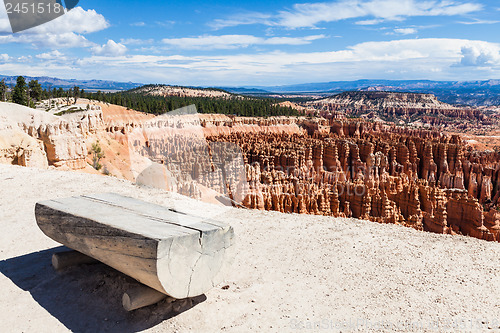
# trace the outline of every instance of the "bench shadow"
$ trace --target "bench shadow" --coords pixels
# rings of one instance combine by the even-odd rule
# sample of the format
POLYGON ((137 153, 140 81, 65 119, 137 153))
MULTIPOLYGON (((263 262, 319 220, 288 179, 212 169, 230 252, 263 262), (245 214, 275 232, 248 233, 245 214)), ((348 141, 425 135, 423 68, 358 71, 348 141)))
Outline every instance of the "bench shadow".
POLYGON ((0 261, 0 271, 21 289, 30 293, 34 300, 38 303, 70 330, 74 332, 95 332, 99 331, 116 332, 137 332, 153 327, 189 309, 206 300, 205 294, 200 296, 170 303, 166 300, 150 306, 130 312, 124 310, 121 303, 123 293, 131 287, 137 286, 138 282, 106 265, 100 263, 70 267, 59 272, 55 271, 51 264, 52 253, 70 250, 62 246, 0 261))

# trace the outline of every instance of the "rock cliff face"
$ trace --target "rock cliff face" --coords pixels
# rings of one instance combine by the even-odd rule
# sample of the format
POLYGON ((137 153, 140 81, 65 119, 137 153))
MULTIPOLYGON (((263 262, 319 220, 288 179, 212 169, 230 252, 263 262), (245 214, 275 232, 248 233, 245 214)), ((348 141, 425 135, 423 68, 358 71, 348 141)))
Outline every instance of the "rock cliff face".
POLYGON ((89 111, 71 114, 60 117, 53 116, 44 112, 8 103, 0 103, 0 108, 3 124, 0 129, 0 160, 5 163, 44 168, 51 166, 60 167, 64 166, 73 169, 81 169, 87 166, 86 158, 88 154, 87 145, 87 139, 100 131, 104 131, 104 124, 101 110, 96 107, 89 111))
POLYGON ((2 130, 0 133, 0 163, 5 164, 11 164, 29 167, 35 167, 44 169, 48 168, 48 160, 42 142, 35 139, 20 130, 2 130))
POLYGON ((45 125, 35 130, 39 137, 44 143, 49 164, 57 167, 64 166, 74 169, 79 169, 83 168, 87 165, 86 158, 88 154, 87 143, 89 137, 97 134, 99 131, 104 129, 102 117, 102 112, 99 110, 93 110, 82 113, 78 113, 69 115, 54 123, 45 125))
POLYGON ((170 190, 199 199, 214 201, 216 195, 224 195, 231 199, 237 199, 238 203, 245 199, 237 196, 242 192, 238 186, 245 186, 238 180, 245 180, 245 167, 242 156, 241 148, 237 145, 223 140, 207 144, 206 137, 210 136, 221 137, 235 135, 252 134, 257 137, 263 134, 303 134, 304 130, 297 125, 294 120, 286 117, 278 117, 266 119, 250 118, 238 118, 221 115, 171 115, 161 116, 122 128, 113 133, 114 139, 123 142, 129 149, 128 155, 134 179, 153 186, 170 190), (148 159, 157 165, 149 165, 137 156, 148 159), (167 168, 162 173, 158 165, 163 165, 167 168))
POLYGON ((477 109, 469 108, 460 108, 441 102, 432 94, 403 93, 370 91, 352 91, 342 93, 334 96, 314 101, 307 104, 318 109, 333 112, 342 111, 347 115, 360 115, 374 112, 387 119, 401 119, 407 121, 414 121, 417 119, 431 125, 438 125, 445 124, 451 120, 445 118, 464 119, 472 121, 487 121, 484 113, 477 109))

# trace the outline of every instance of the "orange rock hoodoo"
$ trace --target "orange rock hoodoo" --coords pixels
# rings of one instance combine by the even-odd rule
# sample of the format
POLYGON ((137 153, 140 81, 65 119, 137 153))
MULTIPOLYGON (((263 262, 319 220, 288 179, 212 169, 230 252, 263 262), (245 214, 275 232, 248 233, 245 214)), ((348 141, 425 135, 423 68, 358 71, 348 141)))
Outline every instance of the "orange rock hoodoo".
POLYGON ((415 130, 366 122, 321 120, 320 124, 302 123, 308 133, 233 132, 209 136, 208 140, 214 142, 232 142, 241 147, 246 165, 246 174, 249 185, 244 196, 243 205, 247 207, 285 212, 361 218, 384 223, 394 223, 432 232, 469 235, 477 238, 500 241, 500 153, 467 151, 459 136, 447 136, 435 131, 415 130))

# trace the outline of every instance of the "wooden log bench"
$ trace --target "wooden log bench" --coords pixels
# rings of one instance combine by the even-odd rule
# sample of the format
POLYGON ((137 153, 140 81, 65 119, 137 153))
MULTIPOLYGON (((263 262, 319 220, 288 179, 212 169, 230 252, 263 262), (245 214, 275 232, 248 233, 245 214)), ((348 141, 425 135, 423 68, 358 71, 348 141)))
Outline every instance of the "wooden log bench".
POLYGON ((87 263, 97 260, 133 278, 148 287, 136 288, 122 295, 124 307, 128 310, 156 303, 162 298, 169 296, 175 299, 180 299, 198 296, 203 294, 223 280, 233 258, 232 251, 234 231, 229 225, 210 219, 206 219, 175 211, 165 207, 112 193, 105 193, 38 202, 35 208, 36 221, 40 229, 50 238, 78 252, 55 254, 52 261, 55 268, 60 269, 72 264, 87 263))

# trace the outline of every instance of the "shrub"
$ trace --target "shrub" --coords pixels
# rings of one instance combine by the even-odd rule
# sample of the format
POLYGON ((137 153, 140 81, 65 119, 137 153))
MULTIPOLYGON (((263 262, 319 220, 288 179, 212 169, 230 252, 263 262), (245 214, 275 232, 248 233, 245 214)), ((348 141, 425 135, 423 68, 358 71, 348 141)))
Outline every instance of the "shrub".
POLYGON ((99 140, 98 140, 93 144, 92 145, 91 149, 93 165, 94 169, 99 170, 102 168, 102 164, 101 166, 100 161, 103 157, 104 159, 104 154, 101 147, 100 148, 99 140))

